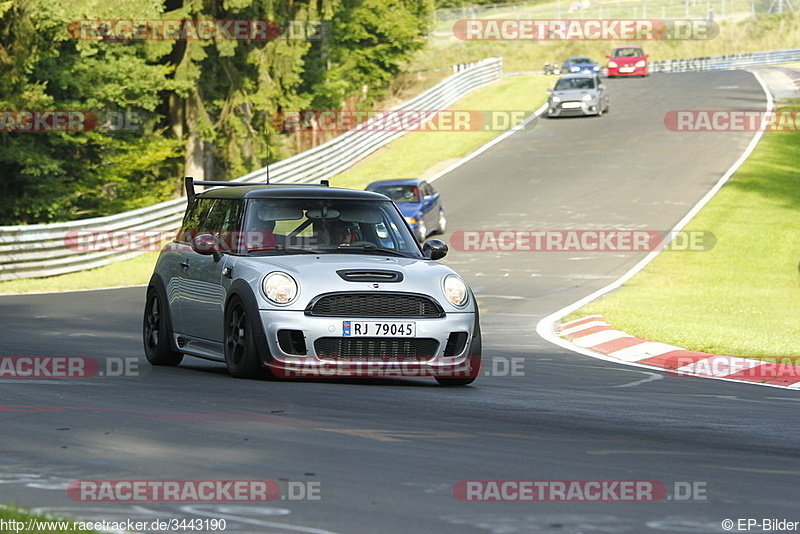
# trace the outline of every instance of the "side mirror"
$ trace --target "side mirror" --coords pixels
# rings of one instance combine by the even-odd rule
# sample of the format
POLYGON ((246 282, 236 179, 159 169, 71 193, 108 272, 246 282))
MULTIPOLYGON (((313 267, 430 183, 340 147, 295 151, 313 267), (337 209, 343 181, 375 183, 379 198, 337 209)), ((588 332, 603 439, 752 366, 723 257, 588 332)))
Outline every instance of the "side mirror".
POLYGON ((610 59, 611 56, 609 55, 605 55, 606 60, 607 59, 610 59))
POLYGON ((552 88, 547 88, 546 91, 550 93, 553 93, 554 91, 554 89, 552 88))
POLYGON ((204 233, 193 238, 191 244, 192 250, 197 253, 203 255, 213 255, 216 262, 221 258, 221 253, 219 249, 219 244, 216 238, 210 234, 204 233))
POLYGON ((449 250, 446 243, 437 239, 430 239, 423 244, 422 250, 425 257, 431 260, 437 260, 446 256, 449 250))

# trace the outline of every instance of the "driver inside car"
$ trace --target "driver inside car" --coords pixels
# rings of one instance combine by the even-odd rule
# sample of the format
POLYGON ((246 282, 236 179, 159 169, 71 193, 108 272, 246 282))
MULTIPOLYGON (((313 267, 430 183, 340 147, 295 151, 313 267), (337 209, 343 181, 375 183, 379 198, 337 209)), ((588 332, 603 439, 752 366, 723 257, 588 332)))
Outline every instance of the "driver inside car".
POLYGON ((348 245, 359 240, 358 233, 358 227, 353 223, 345 222, 340 220, 328 221, 322 234, 322 242, 326 244, 335 245, 348 245))

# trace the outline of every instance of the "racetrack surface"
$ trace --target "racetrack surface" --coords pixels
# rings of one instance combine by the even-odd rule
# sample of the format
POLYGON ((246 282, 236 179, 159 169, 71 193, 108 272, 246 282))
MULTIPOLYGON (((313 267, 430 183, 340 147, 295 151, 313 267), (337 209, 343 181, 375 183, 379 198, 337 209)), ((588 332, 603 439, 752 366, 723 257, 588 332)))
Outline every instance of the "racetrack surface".
MULTIPOLYGON (((230 379, 224 366, 187 357, 179 368, 149 368, 140 348, 144 288, 0 298, 3 329, 0 356, 78 356, 138 359, 140 376, 67 379, 0 379, 1 425, 0 500, 93 519, 226 518, 228 532, 445 533, 601 533, 724 532, 721 520, 742 518, 799 520, 797 509, 800 441, 797 392, 656 373, 596 360, 555 347, 534 334, 538 320, 621 276, 645 254, 629 252, 452 252, 445 260, 470 282, 480 302, 487 374, 467 388, 440 388, 432 379, 253 381, 230 379), (320 499, 267 503, 91 503, 70 500, 64 488, 70 481, 83 480, 276 480, 283 489, 291 482, 319 482, 320 499), (676 482, 687 482, 703 489, 704 500, 644 502, 461 502, 453 496, 453 485, 464 480, 642 480, 662 482, 671 495, 676 482)), ((764 109, 764 94, 752 75, 736 71, 608 80, 612 112, 600 118, 540 119, 535 129, 517 133, 437 181, 448 213, 449 230, 525 230, 670 229, 739 157, 753 134, 668 132, 662 120, 673 109, 764 109)))

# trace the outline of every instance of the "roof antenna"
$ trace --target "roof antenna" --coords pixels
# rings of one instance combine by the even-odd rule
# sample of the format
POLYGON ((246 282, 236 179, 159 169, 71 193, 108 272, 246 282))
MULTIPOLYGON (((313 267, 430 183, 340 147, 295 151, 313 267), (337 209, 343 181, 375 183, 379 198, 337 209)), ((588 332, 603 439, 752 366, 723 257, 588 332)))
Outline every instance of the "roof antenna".
MULTIPOLYGON (((269 172, 269 161, 266 167, 266 185, 270 185, 269 172)), ((271 149, 269 146, 267 148, 268 162, 271 155, 271 149)))

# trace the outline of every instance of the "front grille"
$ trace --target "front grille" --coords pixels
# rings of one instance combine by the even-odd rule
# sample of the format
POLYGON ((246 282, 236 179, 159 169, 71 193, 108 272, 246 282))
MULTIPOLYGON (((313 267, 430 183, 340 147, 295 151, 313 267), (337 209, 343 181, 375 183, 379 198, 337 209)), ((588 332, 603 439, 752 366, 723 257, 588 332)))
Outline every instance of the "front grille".
POLYGON ((387 361, 391 359, 402 359, 412 361, 426 361, 434 357, 439 347, 439 343, 436 339, 424 338, 379 338, 359 337, 355 338, 343 337, 324 337, 316 340, 314 346, 317 357, 324 359, 344 359, 352 361, 387 361))
POLYGON ((424 318, 441 317, 445 315, 443 309, 429 297, 421 295, 405 293, 339 293, 324 295, 312 301, 306 310, 306 314, 316 316, 358 318, 424 318))

